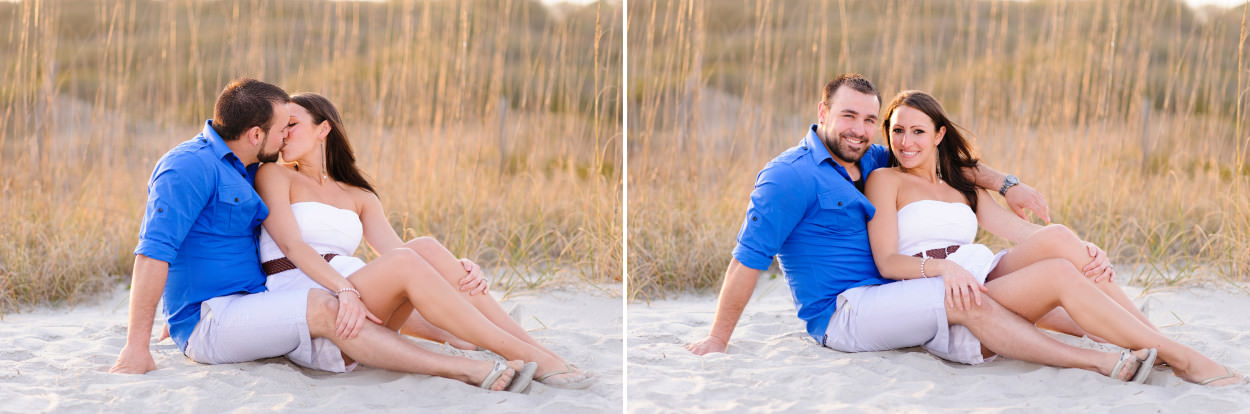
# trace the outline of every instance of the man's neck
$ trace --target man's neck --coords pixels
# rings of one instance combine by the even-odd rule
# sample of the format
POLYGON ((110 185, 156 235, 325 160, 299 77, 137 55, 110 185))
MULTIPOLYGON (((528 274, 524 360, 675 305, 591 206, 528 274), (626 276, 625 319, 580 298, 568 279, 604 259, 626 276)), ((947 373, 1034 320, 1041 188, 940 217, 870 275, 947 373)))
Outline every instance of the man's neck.
MULTIPOLYGON (((860 169, 857 162, 850 162, 842 159, 830 151, 830 155, 834 162, 843 167, 852 181, 859 181, 860 175, 860 169)), ((826 144, 826 148, 828 151, 828 147, 826 144)))
POLYGON ((231 150, 234 154, 241 162, 245 166, 259 162, 254 153, 254 149, 248 147, 250 147, 244 138, 241 137, 231 141, 225 141, 225 143, 231 150), (244 154, 253 154, 249 156, 244 154))

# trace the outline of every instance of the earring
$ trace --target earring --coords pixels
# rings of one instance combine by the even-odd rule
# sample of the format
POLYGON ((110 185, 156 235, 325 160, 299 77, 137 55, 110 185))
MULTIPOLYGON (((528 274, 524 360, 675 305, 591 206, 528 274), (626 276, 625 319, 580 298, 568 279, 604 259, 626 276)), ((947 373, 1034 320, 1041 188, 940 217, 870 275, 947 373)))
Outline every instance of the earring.
POLYGON ((321 173, 321 183, 324 184, 328 177, 327 171, 328 169, 328 160, 327 162, 328 157, 325 150, 325 142, 323 139, 322 143, 323 157, 323 167, 321 173))

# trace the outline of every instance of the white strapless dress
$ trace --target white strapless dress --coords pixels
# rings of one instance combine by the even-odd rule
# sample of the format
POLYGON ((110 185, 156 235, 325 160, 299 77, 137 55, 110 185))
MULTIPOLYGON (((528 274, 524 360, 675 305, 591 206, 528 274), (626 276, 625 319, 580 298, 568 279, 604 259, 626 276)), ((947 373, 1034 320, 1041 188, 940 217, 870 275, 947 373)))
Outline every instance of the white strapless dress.
MULTIPOLYGON (((339 255, 332 258, 329 264, 346 278, 364 266, 364 261, 352 255, 361 242, 363 231, 362 224, 356 212, 319 202, 310 202, 291 203, 291 209, 298 225, 303 240, 321 255, 332 253, 339 255)), ((267 279, 266 285, 269 290, 276 291, 315 288, 327 289, 307 276, 303 271, 297 268, 270 275, 267 279)), ((261 263, 285 256, 268 232, 262 228, 258 246, 261 263)))
POLYGON ((898 210, 899 253, 910 256, 928 250, 942 248, 953 245, 960 245, 959 249, 945 258, 960 265, 984 284, 988 274, 997 264, 1007 250, 1000 251, 996 254, 984 245, 973 243, 978 229, 977 216, 967 204, 930 200, 920 200, 906 205, 898 210))

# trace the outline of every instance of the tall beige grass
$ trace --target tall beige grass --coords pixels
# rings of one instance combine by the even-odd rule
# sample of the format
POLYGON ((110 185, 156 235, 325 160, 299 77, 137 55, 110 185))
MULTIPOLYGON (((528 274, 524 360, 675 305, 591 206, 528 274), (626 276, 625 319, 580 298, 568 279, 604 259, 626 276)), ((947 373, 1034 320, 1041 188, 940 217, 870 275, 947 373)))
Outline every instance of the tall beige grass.
POLYGON ((821 86, 840 72, 861 72, 874 81, 887 100, 901 89, 926 89, 940 99, 956 120, 975 134, 983 159, 993 167, 1015 174, 1048 196, 1052 218, 1107 249, 1116 263, 1144 266, 1136 282, 1148 286, 1211 279, 1245 281, 1250 274, 1250 174, 1247 125, 1246 7, 1192 9, 1180 0, 1086 1, 776 1, 772 0, 710 1, 636 0, 629 6, 629 247, 631 300, 648 300, 669 292, 718 286, 731 254, 757 171, 776 154, 798 142, 814 117, 821 86))
POLYGON ((210 114, 217 94, 230 79, 246 76, 273 82, 291 91, 316 91, 333 100, 342 111, 363 169, 374 179, 393 223, 405 238, 432 234, 458 254, 480 261, 508 289, 579 280, 597 282, 620 280, 620 195, 620 4, 550 7, 532 0, 343 2, 283 0, 59 1, 24 0, 0 6, 0 150, 0 313, 34 303, 76 301, 128 277, 151 168, 164 151, 196 134, 210 114))

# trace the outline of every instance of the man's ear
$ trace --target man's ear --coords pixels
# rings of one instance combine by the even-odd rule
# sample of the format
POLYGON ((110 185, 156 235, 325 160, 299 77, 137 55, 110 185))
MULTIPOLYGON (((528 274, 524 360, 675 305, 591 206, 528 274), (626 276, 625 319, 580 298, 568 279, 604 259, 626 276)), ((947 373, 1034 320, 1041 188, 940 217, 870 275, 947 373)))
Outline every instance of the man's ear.
POLYGON ((261 127, 257 126, 253 126, 247 130, 246 134, 246 138, 254 147, 260 145, 262 132, 261 127))
POLYGON ((818 117, 817 124, 823 124, 823 121, 829 109, 829 108, 825 101, 822 100, 818 102, 818 117))

